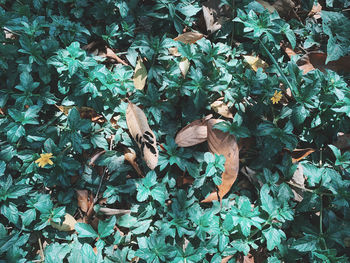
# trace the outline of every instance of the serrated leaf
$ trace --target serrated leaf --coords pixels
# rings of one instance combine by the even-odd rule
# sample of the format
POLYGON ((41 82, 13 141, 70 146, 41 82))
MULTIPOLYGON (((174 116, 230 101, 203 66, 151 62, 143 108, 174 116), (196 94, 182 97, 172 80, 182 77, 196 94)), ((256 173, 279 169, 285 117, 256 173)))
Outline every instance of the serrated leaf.
POLYGON ((136 142, 141 151, 143 159, 144 159, 148 167, 153 170, 157 166, 158 160, 158 150, 155 136, 153 132, 150 128, 148 124, 147 118, 144 112, 137 106, 133 103, 129 102, 126 112, 126 119, 128 128, 131 135, 136 142))
POLYGON ((94 229, 93 230, 92 226, 84 223, 76 223, 75 225, 75 229, 78 233, 79 237, 90 237, 94 238, 98 237, 98 235, 94 229))

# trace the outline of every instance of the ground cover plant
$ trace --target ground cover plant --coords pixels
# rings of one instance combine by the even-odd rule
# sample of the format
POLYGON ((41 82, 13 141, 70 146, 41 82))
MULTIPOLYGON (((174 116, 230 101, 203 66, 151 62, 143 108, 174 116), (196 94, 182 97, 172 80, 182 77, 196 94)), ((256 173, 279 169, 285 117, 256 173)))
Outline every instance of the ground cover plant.
POLYGON ((349 262, 350 240, 350 172, 350 86, 350 2, 346 0, 308 1, 279 1, 113 0, 15 0, 0 0, 0 262, 293 262, 349 262))

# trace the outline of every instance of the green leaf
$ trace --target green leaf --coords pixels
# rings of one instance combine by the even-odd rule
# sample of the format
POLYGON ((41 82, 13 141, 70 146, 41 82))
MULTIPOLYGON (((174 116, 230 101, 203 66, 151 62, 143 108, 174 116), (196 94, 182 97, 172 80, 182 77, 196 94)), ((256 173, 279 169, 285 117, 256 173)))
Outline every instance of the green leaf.
POLYGON ((304 234, 306 235, 301 238, 300 238, 293 242, 291 248, 298 250, 300 252, 305 252, 314 251, 318 248, 318 244, 319 242, 318 237, 308 234, 304 234))
POLYGON ((89 237, 94 238, 98 237, 98 235, 92 227, 93 226, 83 223, 76 223, 75 225, 75 229, 78 233, 79 237, 89 237))
POLYGON ((98 232, 100 237, 102 238, 106 237, 110 235, 114 232, 114 227, 116 223, 116 219, 115 216, 114 216, 109 219, 104 221, 99 221, 98 228, 98 232))
POLYGON ((266 230, 261 231, 266 239, 267 244, 267 248, 269 251, 273 250, 276 246, 280 245, 282 239, 286 239, 286 235, 285 234, 282 230, 274 228, 272 226, 266 230))

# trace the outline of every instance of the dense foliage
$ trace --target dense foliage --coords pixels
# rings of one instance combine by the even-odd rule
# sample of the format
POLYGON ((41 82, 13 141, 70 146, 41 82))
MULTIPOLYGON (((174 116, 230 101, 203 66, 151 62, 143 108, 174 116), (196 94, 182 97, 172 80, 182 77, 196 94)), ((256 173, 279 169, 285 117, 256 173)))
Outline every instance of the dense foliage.
MULTIPOLYGON (((46 258, 45 262, 130 262, 137 259, 141 262, 221 262, 222 258, 233 255, 229 262, 236 262, 236 256, 259 253, 266 262, 348 262, 350 231, 350 172, 350 153, 333 146, 339 132, 350 133, 350 107, 349 76, 342 72, 313 70, 304 75, 296 63, 296 57, 290 61, 280 46, 281 41, 305 49, 316 47, 328 53, 327 61, 334 61, 350 53, 350 19, 348 13, 341 11, 350 6, 349 0, 323 2, 322 20, 306 19, 304 24, 296 19, 284 20, 276 12, 270 13, 255 1, 221 1, 230 7, 231 16, 218 31, 190 45, 172 39, 185 30, 202 30, 200 21, 202 2, 193 0, 159 1, 119 0, 23 0, 19 1, 0 0, 0 257, 6 262, 24 262, 46 258), (200 203, 219 183, 224 161, 221 156, 208 155, 206 143, 187 148, 179 148, 174 141, 176 133, 190 122, 210 114, 220 118, 209 106, 221 97, 235 115, 219 128, 236 136, 239 141, 253 137, 254 143, 240 153, 240 166, 255 170, 252 184, 241 171, 231 190, 222 200, 209 203, 200 203), (161 147, 158 165, 155 170, 148 170, 135 143, 129 135, 125 117, 127 99, 142 107, 161 147), (61 231, 51 226, 52 222, 60 223, 67 213, 78 219, 85 216, 78 205, 76 190, 87 189, 99 199, 89 220, 75 224, 75 231, 61 231), (107 62, 81 48, 93 41, 103 41, 129 64, 107 62), (138 57, 142 57, 148 73, 145 90, 136 90, 132 79, 138 57), (141 178, 124 158, 124 150, 129 147, 137 151, 139 168, 147 175, 141 178), (248 54, 259 55, 270 66, 253 71, 242 57, 248 54), (293 163, 289 152, 296 148, 314 148, 314 152, 298 163, 293 163), (95 122, 82 117, 79 110, 87 106, 105 118, 105 122, 95 122), (294 188, 289 184, 299 164, 306 179, 305 185, 294 188), (127 214, 110 216, 99 211, 103 207, 132 210, 127 214), (187 76, 182 76, 178 63, 185 57, 191 62, 187 76), (195 179, 192 184, 178 184, 184 174, 195 179), (179 57, 169 54, 169 47, 178 47, 179 57), (56 106, 72 106, 67 115, 56 106), (297 190, 303 197, 296 202, 292 189, 297 190), (278 91, 284 95, 281 100, 271 101, 278 91), (90 165, 91 159, 100 150, 106 150, 90 165)), ((309 11, 315 1, 302 1, 304 10, 309 11)))

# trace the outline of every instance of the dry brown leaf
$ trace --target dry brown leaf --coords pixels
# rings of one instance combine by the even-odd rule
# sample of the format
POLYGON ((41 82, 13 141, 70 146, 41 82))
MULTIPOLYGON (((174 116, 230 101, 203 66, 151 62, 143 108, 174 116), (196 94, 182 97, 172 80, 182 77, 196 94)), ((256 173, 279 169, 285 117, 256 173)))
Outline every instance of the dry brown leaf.
POLYGON ((313 18, 317 19, 321 18, 320 14, 322 10, 322 7, 318 2, 317 5, 314 5, 308 15, 310 17, 315 17, 313 18))
POLYGON ((246 56, 243 56, 245 60, 254 71, 257 72, 258 68, 262 68, 263 70, 267 68, 268 66, 268 64, 264 61, 258 57, 245 55, 246 56))
POLYGON ((292 179, 288 182, 292 185, 295 185, 296 187, 291 189, 294 195, 294 200, 298 202, 301 202, 303 199, 303 192, 302 190, 298 188, 298 186, 303 187, 301 188, 305 187, 305 180, 303 170, 303 166, 299 163, 297 168, 293 175, 292 179))
POLYGON ((88 190, 76 190, 77 196, 77 202, 78 206, 82 211, 86 213, 88 211, 89 205, 89 195, 88 190))
POLYGON ((234 256, 232 255, 224 257, 221 261, 221 263, 226 263, 234 256))
POLYGON ((307 149, 294 149, 291 154, 292 156, 292 162, 294 163, 298 162, 303 159, 305 158, 312 153, 315 152, 315 149, 309 148, 305 148, 307 149))
POLYGON ((135 88, 139 90, 143 90, 145 86, 147 78, 147 70, 143 63, 141 58, 140 57, 137 61, 135 68, 133 79, 134 84, 135 88))
POLYGON ((209 115, 204 118, 200 120, 196 120, 192 122, 180 130, 176 136, 175 140, 176 144, 180 147, 188 147, 199 144, 207 140, 207 122, 212 116, 213 115, 209 115))
MULTIPOLYGON (((207 129, 209 151, 215 154, 222 155, 226 158, 225 165, 225 170, 222 176, 222 184, 218 186, 218 195, 221 200, 224 196, 231 188, 237 177, 239 168, 239 152, 238 145, 234 136, 214 128, 214 125, 222 121, 217 119, 212 119, 207 121, 207 129)), ((210 202, 215 195, 213 195, 205 199, 201 202, 210 202)))
POLYGON ((144 159, 148 167, 153 170, 156 166, 158 162, 158 150, 156 142, 156 138, 153 132, 150 128, 148 124, 147 118, 144 112, 137 106, 133 103, 129 102, 126 112, 126 119, 128 128, 131 135, 138 145, 141 151, 143 159, 144 159))
POLYGON ((125 148, 124 153, 124 159, 130 163, 133 167, 137 173, 140 177, 144 177, 144 176, 136 161, 136 153, 133 149, 129 148, 125 148))
POLYGON ((278 0, 274 2, 273 6, 276 10, 280 16, 285 18, 288 17, 295 7, 295 5, 293 1, 291 0, 278 0))
POLYGON ((229 118, 233 119, 233 115, 230 111, 227 105, 223 101, 219 100, 217 100, 210 105, 213 110, 223 116, 227 118, 229 118))
POLYGON ((176 41, 179 41, 186 44, 192 44, 204 37, 204 35, 200 33, 196 32, 188 32, 184 33, 173 39, 176 41))
POLYGON ((63 114, 68 115, 70 110, 75 107, 78 111, 80 113, 80 117, 83 119, 90 119, 92 122, 103 123, 106 121, 104 117, 103 116, 98 114, 93 108, 83 106, 83 107, 70 106, 56 105, 55 103, 55 105, 63 114))
POLYGON ((172 47, 168 49, 169 53, 174 56, 177 57, 181 56, 182 55, 178 52, 178 48, 176 47, 172 47))
POLYGON ((117 62, 127 66, 128 64, 124 61, 118 56, 117 56, 113 50, 108 47, 104 41, 94 41, 90 43, 81 48, 96 56, 104 57, 110 59, 117 61, 117 62))
POLYGON ((318 69, 324 73, 325 69, 329 69, 337 72, 342 71, 350 73, 350 56, 341 57, 341 58, 335 61, 331 61, 327 63, 327 66, 325 63, 327 58, 327 54, 326 53, 318 52, 310 52, 299 59, 297 63, 299 67, 303 72, 305 74, 315 69, 318 69))
POLYGON ((73 231, 75 226, 75 225, 77 222, 74 217, 67 213, 66 214, 64 220, 62 223, 63 224, 60 224, 50 221, 50 225, 54 228, 60 231, 66 231, 64 232, 73 231))
POLYGON ((265 1, 261 0, 257 0, 255 1, 261 4, 261 5, 271 13, 274 13, 272 12, 277 11, 271 4, 265 1))
POLYGON ((183 58, 182 59, 179 64, 179 67, 182 75, 185 79, 185 77, 189 69, 190 65, 190 61, 185 57, 183 58))
POLYGON ((210 33, 212 33, 220 29, 221 28, 223 23, 229 19, 229 6, 227 5, 221 5, 221 1, 219 0, 208 0, 202 4, 202 7, 203 15, 207 31, 210 33))

